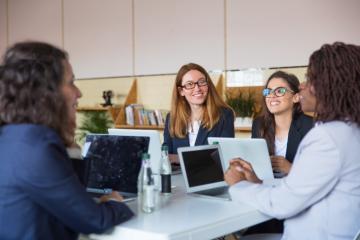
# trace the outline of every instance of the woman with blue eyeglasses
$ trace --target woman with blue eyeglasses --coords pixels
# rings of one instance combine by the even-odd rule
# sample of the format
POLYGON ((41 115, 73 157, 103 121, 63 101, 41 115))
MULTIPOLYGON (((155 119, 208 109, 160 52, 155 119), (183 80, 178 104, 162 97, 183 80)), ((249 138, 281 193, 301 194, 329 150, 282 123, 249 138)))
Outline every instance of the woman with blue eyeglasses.
POLYGON ((281 71, 277 71, 269 77, 263 91, 264 101, 263 114, 255 120, 252 127, 252 138, 264 138, 267 142, 272 162, 272 165, 275 177, 282 177, 289 173, 298 145, 307 132, 313 127, 313 119, 303 113, 299 101, 299 79, 294 75, 281 71))
MULTIPOLYGON (((299 79, 294 75, 281 71, 277 71, 269 77, 263 90, 264 101, 263 102, 263 111, 260 117, 254 120, 252 127, 252 138, 264 138, 267 143, 272 164, 274 175, 277 179, 287 175, 291 168, 296 152, 301 141, 306 134, 313 126, 313 119, 302 112, 299 100, 299 79)), ((275 220, 271 220, 253 227, 249 228, 246 234, 261 233, 281 233, 283 230, 283 221, 275 220)))
POLYGON ((203 145, 208 144, 207 137, 234 137, 234 112, 222 99, 217 92, 215 87, 209 75, 205 69, 199 65, 194 63, 190 63, 182 66, 179 70, 176 77, 172 97, 171 110, 166 119, 164 133, 164 145, 168 145, 170 161, 174 163, 178 163, 177 150, 178 147, 203 145))

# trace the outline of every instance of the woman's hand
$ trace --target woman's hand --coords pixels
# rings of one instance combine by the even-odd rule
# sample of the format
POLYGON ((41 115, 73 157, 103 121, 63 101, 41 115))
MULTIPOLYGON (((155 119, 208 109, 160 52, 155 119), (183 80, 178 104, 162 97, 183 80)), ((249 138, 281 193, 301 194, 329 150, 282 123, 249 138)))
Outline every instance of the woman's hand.
POLYGON ((287 174, 289 173, 292 165, 289 161, 282 156, 273 156, 269 157, 271 158, 272 167, 275 172, 281 172, 287 174))
POLYGON ((122 202, 123 201, 123 197, 119 194, 120 193, 116 191, 112 191, 110 194, 104 195, 100 197, 99 202, 106 202, 111 200, 114 201, 122 202))
POLYGON ((169 159, 171 163, 177 163, 178 164, 179 163, 179 159, 177 154, 169 154, 168 157, 169 155, 169 159))
MULTIPOLYGON (((236 167, 237 163, 232 163, 230 162, 230 165, 226 172, 225 171, 224 179, 228 185, 232 186, 232 185, 236 184, 236 183, 241 181, 246 180, 245 176, 241 168, 237 166, 236 167)), ((234 161, 236 160, 234 159, 230 161, 234 161)))
POLYGON ((226 171, 225 176, 225 180, 230 186, 240 181, 246 180, 251 182, 258 183, 262 183, 262 182, 256 175, 250 163, 246 162, 246 161, 239 158, 231 159, 229 169, 226 171))

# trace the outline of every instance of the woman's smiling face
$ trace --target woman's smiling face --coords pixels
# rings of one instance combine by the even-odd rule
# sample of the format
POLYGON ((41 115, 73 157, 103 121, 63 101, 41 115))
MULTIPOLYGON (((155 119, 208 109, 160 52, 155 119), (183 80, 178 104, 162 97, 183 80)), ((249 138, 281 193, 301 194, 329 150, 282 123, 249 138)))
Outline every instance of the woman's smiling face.
MULTIPOLYGON (((299 97, 297 93, 294 93, 290 91, 286 91, 284 95, 279 97, 272 93, 268 96, 265 99, 266 105, 268 109, 271 113, 275 115, 290 111, 292 112, 293 107, 295 103, 299 102, 299 97)), ((282 87, 291 90, 289 85, 284 79, 280 78, 273 78, 267 83, 267 88, 268 88, 272 90, 282 87)))

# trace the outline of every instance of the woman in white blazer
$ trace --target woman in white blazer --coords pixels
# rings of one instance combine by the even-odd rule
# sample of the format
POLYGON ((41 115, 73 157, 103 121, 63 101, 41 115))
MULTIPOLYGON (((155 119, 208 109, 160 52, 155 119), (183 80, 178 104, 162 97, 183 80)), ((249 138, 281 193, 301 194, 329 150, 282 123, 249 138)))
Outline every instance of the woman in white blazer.
POLYGON ((326 44, 312 54, 310 58, 307 75, 308 79, 306 83, 301 85, 300 98, 303 111, 313 111, 315 115, 316 125, 304 138, 300 144, 292 167, 288 176, 282 179, 275 185, 266 183, 258 179, 250 164, 241 159, 234 159, 225 175, 225 179, 230 186, 230 193, 233 200, 248 204, 253 206, 263 213, 279 219, 285 219, 284 232, 281 239, 352 239, 360 228, 360 106, 360 46, 351 45, 337 42, 331 45, 326 44))

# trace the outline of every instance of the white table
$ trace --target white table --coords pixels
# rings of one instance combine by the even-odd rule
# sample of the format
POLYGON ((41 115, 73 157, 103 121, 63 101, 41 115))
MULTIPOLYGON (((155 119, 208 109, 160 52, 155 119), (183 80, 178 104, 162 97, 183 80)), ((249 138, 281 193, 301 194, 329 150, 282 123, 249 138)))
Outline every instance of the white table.
POLYGON ((136 216, 124 223, 117 226, 110 231, 101 235, 91 235, 90 239, 109 240, 179 240, 192 239, 196 240, 216 238, 265 221, 270 219, 270 217, 260 213, 252 207, 234 202, 220 199, 207 198, 186 194, 183 177, 182 175, 172 176, 173 185, 175 185, 172 195, 168 197, 160 195, 158 197, 158 206, 153 213, 147 214, 138 209, 137 201, 133 201, 128 204, 135 213, 136 216))

